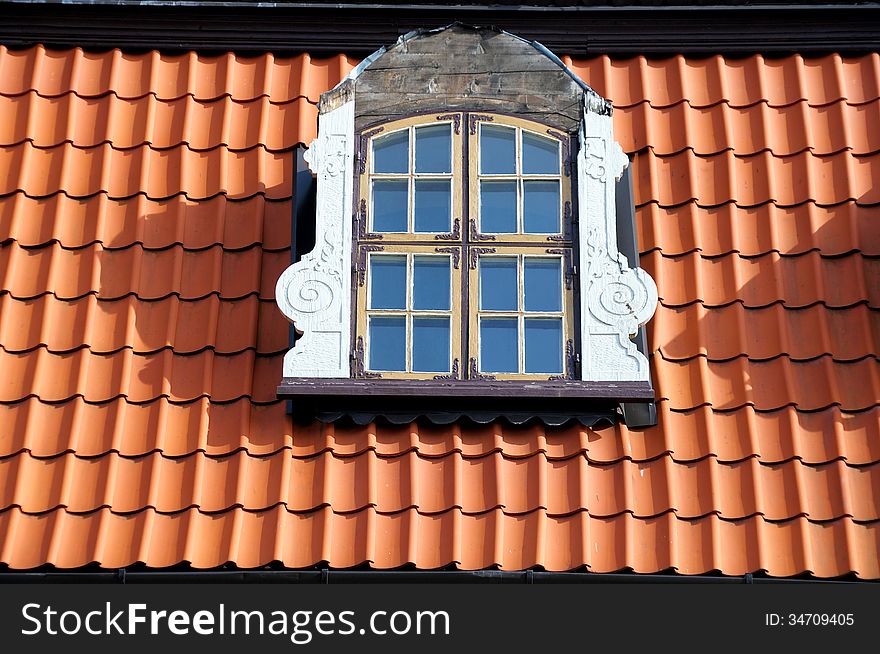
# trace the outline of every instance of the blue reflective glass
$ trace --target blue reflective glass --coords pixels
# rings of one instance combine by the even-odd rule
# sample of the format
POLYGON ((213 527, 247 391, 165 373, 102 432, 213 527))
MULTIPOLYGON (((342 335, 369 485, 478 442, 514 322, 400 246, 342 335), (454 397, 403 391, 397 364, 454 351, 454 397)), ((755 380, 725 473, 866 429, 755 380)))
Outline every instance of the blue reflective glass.
POLYGON ((479 263, 479 277, 480 309, 494 311, 518 311, 517 262, 516 258, 496 257, 481 257, 479 263))
POLYGON ((447 233, 451 231, 451 182, 447 180, 416 180, 414 184, 415 188, 414 220, 415 232, 436 232, 447 233))
POLYGON ((562 373, 562 319, 528 319, 524 320, 525 340, 525 373, 562 373))
POLYGON ((450 372, 450 327, 449 318, 427 318, 413 317, 412 369, 416 372, 450 372))
POLYGON ((369 319, 369 368, 373 370, 398 371, 405 371, 406 359, 406 319, 402 317, 373 317, 369 319))
POLYGON ((371 255, 369 275, 370 283, 370 309, 391 309, 404 310, 406 306, 406 256, 397 256, 371 255))
POLYGON ((373 184, 373 231, 380 232, 407 232, 408 184, 408 180, 375 180, 373 184))
POLYGON ((420 173, 451 173, 451 133, 449 124, 445 124, 427 127, 420 127, 415 129, 415 172, 420 173))
POLYGON ((409 143, 409 130, 402 130, 373 140, 373 153, 374 157, 373 168, 374 172, 388 174, 404 174, 408 172, 409 143))
POLYGON ((540 311, 544 312, 561 311, 561 262, 560 258, 526 257, 524 261, 524 311, 540 311))
POLYGON ((413 310, 450 310, 450 262, 448 256, 416 256, 414 259, 413 310))
POLYGON ((517 183, 513 181, 496 182, 482 181, 480 185, 480 230, 484 233, 517 233, 517 183))
POLYGON ((523 149, 523 174, 559 174, 560 165, 559 156, 559 144, 557 140, 539 136, 524 131, 522 137, 523 141, 522 145, 523 149))
POLYGON ((514 174, 516 170, 516 148, 515 143, 516 131, 512 128, 488 125, 482 122, 480 132, 480 174, 514 174))
POLYGON ((480 323, 480 370, 485 372, 510 373, 518 373, 518 326, 516 318, 492 319, 481 318, 480 323))
POLYGON ((560 232, 560 192, 559 181, 524 181, 523 186, 523 233, 543 234, 560 232))

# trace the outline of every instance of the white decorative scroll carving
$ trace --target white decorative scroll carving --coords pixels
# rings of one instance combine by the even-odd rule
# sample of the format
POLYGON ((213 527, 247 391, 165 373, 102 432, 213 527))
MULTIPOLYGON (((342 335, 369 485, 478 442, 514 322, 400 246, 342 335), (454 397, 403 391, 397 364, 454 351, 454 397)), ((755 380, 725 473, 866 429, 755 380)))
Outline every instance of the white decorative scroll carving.
POLYGON ((319 116, 318 135, 305 155, 309 168, 318 176, 316 210, 316 244, 314 249, 284 271, 276 283, 276 301, 280 309, 302 335, 284 357, 283 377, 349 377, 351 275, 346 272, 350 270, 352 238, 347 217, 352 207, 354 144, 354 102, 349 102, 319 116))
POLYGON ((650 381, 648 359, 639 352, 630 337, 653 316, 658 300, 656 285, 649 275, 637 267, 630 268, 625 256, 618 252, 616 228, 615 184, 628 164, 628 159, 613 137, 611 116, 592 112, 587 106, 581 126, 578 160, 578 187, 580 238, 582 360, 582 379, 590 381, 650 381))

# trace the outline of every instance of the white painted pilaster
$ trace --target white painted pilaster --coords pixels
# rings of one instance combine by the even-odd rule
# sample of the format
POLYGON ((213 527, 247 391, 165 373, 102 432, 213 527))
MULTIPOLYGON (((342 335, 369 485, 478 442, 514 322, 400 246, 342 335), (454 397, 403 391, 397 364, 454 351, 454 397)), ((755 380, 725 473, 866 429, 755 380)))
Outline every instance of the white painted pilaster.
POLYGON ((354 172, 354 101, 349 101, 319 116, 318 138, 313 141, 305 156, 310 169, 317 175, 316 226, 316 244, 314 249, 284 271, 276 283, 276 301, 281 311, 303 334, 284 358, 283 377, 350 377, 349 359, 351 331, 351 262, 352 240, 350 221, 354 172))
POLYGON ((579 247, 579 263, 581 290, 582 379, 586 381, 650 381, 648 359, 639 352, 630 337, 653 316, 658 300, 656 285, 649 275, 640 268, 630 268, 625 256, 618 252, 616 227, 615 182, 619 179, 629 162, 619 145, 613 140, 612 117, 586 108, 579 135, 580 147, 578 157, 578 193, 580 234, 579 247))

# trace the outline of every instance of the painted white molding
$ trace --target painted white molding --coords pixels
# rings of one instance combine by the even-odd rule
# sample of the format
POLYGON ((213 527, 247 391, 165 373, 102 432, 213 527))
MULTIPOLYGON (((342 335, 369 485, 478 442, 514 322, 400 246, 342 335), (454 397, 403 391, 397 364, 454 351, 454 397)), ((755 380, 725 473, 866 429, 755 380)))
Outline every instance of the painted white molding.
POLYGON ((630 162, 613 136, 611 113, 597 113, 586 106, 579 134, 578 174, 579 264, 581 287, 581 305, 582 379, 586 381, 650 381, 649 361, 637 349, 630 337, 653 316, 658 300, 657 290, 653 279, 639 267, 630 268, 626 258, 618 251, 616 228, 615 183, 630 162))
POLYGON ((302 334, 284 358, 283 377, 350 377, 351 299, 351 270, 352 250, 351 216, 354 173, 354 101, 349 101, 319 116, 318 137, 311 144, 305 156, 310 169, 317 175, 316 226, 316 244, 314 249, 284 271, 277 281, 275 295, 280 310, 302 334))

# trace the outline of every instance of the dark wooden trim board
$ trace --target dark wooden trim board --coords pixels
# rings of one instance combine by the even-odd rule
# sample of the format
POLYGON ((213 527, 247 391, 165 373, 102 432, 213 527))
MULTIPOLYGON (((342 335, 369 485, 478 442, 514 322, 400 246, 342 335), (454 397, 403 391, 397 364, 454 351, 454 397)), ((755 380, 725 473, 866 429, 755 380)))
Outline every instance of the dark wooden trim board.
POLYGON ((395 41, 400 35, 417 28, 443 26, 456 20, 477 25, 491 25, 539 42, 561 55, 586 56, 604 54, 617 56, 726 55, 730 56, 840 53, 853 54, 880 50, 880 9, 878 3, 773 5, 655 6, 507 6, 495 4, 444 7, 441 3, 430 4, 298 3, 189 2, 175 3, 60 3, 0 2, 0 42, 10 47, 26 47, 40 42, 49 47, 78 47, 97 51, 119 48, 131 51, 159 50, 171 53, 193 50, 207 54, 231 51, 247 54, 270 52, 285 56, 307 51, 318 56, 342 52, 358 58, 395 41))
POLYGON ((576 400, 653 401, 654 392, 649 382, 516 381, 374 380, 315 378, 284 378, 277 388, 277 394, 281 397, 299 396, 320 397, 355 396, 373 398, 476 398, 485 399, 502 398, 567 399, 576 400))

